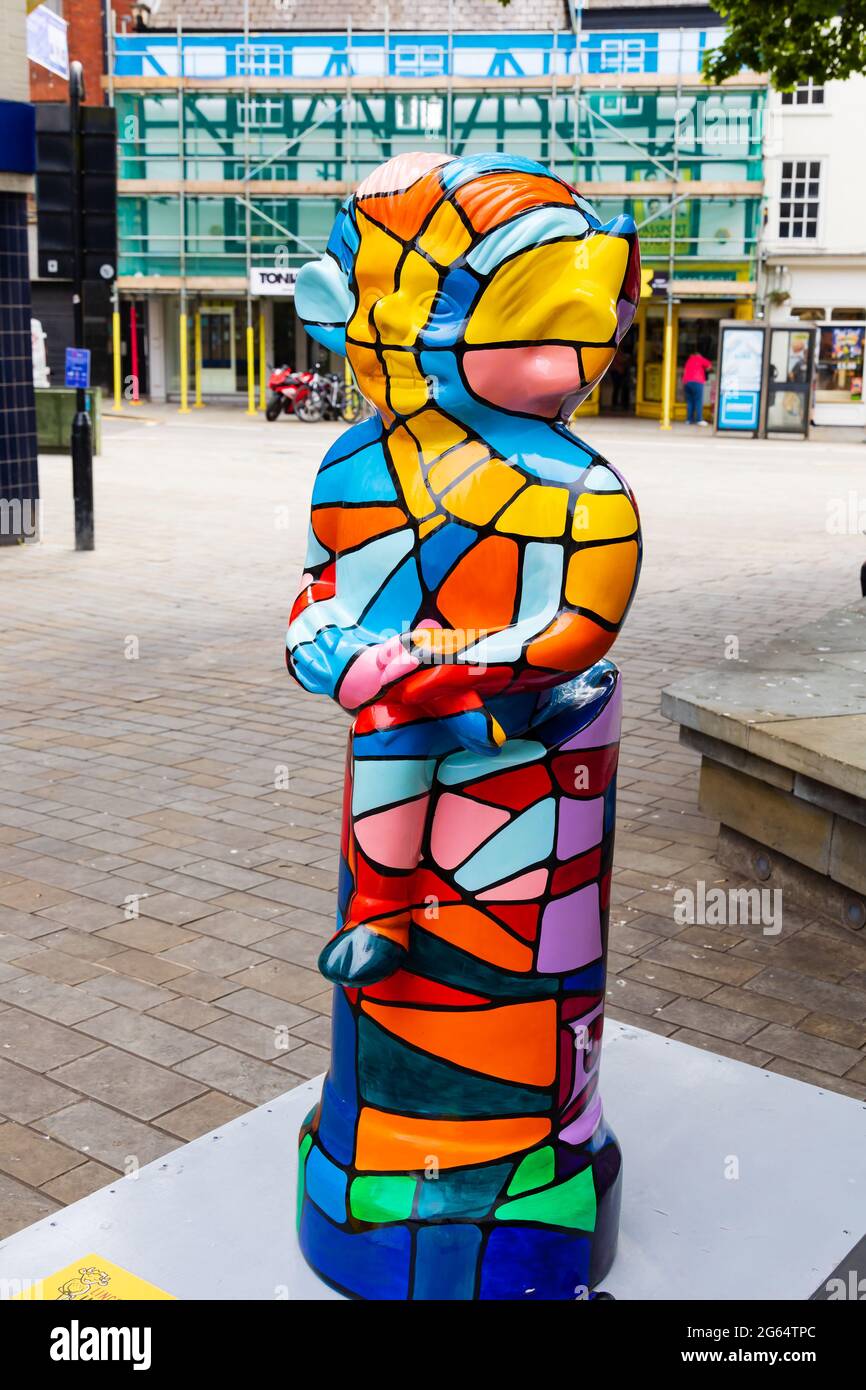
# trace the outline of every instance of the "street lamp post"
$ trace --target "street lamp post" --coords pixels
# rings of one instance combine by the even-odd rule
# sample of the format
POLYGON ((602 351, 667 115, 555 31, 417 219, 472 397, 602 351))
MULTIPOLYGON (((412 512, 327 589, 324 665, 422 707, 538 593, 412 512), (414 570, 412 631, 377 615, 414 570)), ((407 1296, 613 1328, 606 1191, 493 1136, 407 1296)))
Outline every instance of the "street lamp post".
MULTIPOLYGON (((81 107, 85 95, 82 63, 76 61, 70 64, 70 106, 73 159, 72 198, 73 292, 73 347, 84 347, 84 322, 82 293, 83 271, 82 165, 81 107)), ((76 389, 76 406, 71 435, 71 446, 75 533, 76 550, 94 550, 93 447, 91 419, 87 409, 86 389, 79 384, 76 389)))

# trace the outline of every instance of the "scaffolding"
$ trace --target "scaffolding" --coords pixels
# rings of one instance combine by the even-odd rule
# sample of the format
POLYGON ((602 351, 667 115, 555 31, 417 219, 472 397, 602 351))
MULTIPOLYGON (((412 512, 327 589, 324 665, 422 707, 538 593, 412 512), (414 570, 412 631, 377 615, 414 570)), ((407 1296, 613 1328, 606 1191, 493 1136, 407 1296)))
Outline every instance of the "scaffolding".
POLYGON ((444 73, 405 72, 404 40, 386 26, 379 36, 381 71, 370 72, 369 35, 356 36, 348 16, 339 70, 311 77, 269 71, 270 57, 259 58, 248 24, 224 75, 202 75, 194 39, 177 29, 176 73, 115 72, 113 45, 108 91, 118 111, 120 290, 173 290, 180 298, 223 293, 246 299, 248 409, 253 410, 256 376, 250 270, 257 265, 296 267, 324 251, 332 221, 343 199, 375 166, 402 151, 422 147, 458 156, 500 150, 538 160, 581 189, 604 218, 627 210, 640 228, 644 266, 668 272, 668 324, 675 295, 709 280, 723 294, 746 295, 755 279, 763 200, 762 125, 767 81, 747 72, 714 89, 706 86, 693 56, 684 64, 683 29, 669 37, 663 71, 630 70, 627 50, 611 72, 583 59, 580 29, 547 35, 543 71, 529 73, 503 61, 477 76, 457 71, 450 5, 444 73))

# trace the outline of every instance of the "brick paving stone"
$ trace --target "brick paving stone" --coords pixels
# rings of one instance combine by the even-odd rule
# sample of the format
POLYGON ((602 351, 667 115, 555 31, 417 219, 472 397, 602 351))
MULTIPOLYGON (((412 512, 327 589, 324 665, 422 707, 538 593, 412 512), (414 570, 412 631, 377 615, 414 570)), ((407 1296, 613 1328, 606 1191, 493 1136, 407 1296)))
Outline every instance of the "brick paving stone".
POLYGON ((803 1007, 789 1003, 783 1000, 769 997, 732 986, 724 986, 716 987, 713 981, 713 991, 703 996, 710 1002, 722 1007, 747 1014, 757 1019, 786 1024, 796 1024, 805 1018, 807 1012, 803 1007))
POLYGON ((274 1027, 235 1015, 230 1015, 200 1029, 200 1040, 222 1043, 264 1061, 275 1060, 302 1045, 302 1040, 292 1036, 283 1025, 274 1027))
POLYGON ((190 1141, 219 1127, 247 1112, 251 1107, 245 1103, 216 1091, 208 1091, 203 1095, 160 1117, 160 1126, 186 1141, 190 1141))
POLYGON ((74 985, 99 976, 103 971, 101 967, 74 955, 55 949, 40 946, 37 952, 15 958, 17 963, 24 968, 59 983, 74 985))
POLYGON ((213 974, 229 976, 262 964, 266 959, 261 953, 217 939, 199 938, 181 946, 170 949, 161 958, 192 969, 206 970, 213 974))
POLYGON ((145 1059, 168 1067, 205 1049, 209 1044, 188 1031, 148 1015, 121 1006, 79 1025, 79 1030, 104 1042, 110 1043, 145 1059))
POLYGON ((91 1100, 82 1100, 38 1120, 39 1129, 89 1157, 122 1173, 127 1172, 130 1158, 140 1167, 178 1147, 179 1141, 175 1136, 91 1100))
POLYGON ((233 976, 233 983, 268 994, 292 1003, 303 1003, 322 991, 322 977, 311 970, 282 961, 269 960, 233 976))
POLYGON ((307 1022, 298 1024, 292 1028, 292 1036, 314 1043, 329 1050, 331 1041, 331 1027, 329 1019, 320 1016, 315 1016, 307 1022))
POLYGON ((658 1017, 665 1021, 700 1032, 713 1037, 731 1042, 744 1042, 764 1026, 761 1020, 721 1008, 704 1000, 679 998, 666 1005, 658 1012, 658 1017))
POLYGON ((26 1124, 69 1103, 74 1097, 67 1089, 24 1067, 0 1056, 0 1116, 26 1124))
POLYGON ((254 1105, 262 1104, 289 1089, 285 1076, 270 1065, 225 1046, 218 1045, 178 1065, 177 1070, 216 1089, 254 1105))
POLYGON ((77 1201, 110 1184, 116 1180, 116 1174, 109 1168, 101 1164, 88 1160, 83 1163, 79 1161, 78 1166, 52 1180, 42 1184, 42 1191, 57 1201, 66 1204, 77 1201))
POLYGON ((619 975, 609 979, 605 995, 610 1002, 616 1000, 618 1005, 630 1012, 640 1014, 653 1014, 659 1012, 663 1006, 671 1001, 674 996, 666 991, 634 981, 628 976, 619 975))
POLYGON ((238 912, 223 910, 213 916, 202 919, 195 924, 198 933, 209 936, 240 946, 253 946, 262 941, 280 935, 283 929, 275 920, 269 921, 238 912))
POLYGON ((102 959, 107 959, 114 953, 111 948, 113 943, 139 951, 158 953, 183 944, 196 936, 197 931, 144 917, 115 924, 100 930, 97 934, 100 941, 107 943, 102 959))
MULTIPOLYGON (((170 1001, 176 995, 165 989, 131 978, 121 975, 106 974, 98 979, 84 982, 81 988, 89 993, 109 1003, 121 1004, 144 1011, 170 1001)), ((184 986, 188 988, 188 981, 184 977, 184 986)))
POLYGON ((866 1021, 866 988, 855 988, 848 985, 836 985, 816 980, 789 970, 768 967, 748 980, 744 987, 757 993, 804 1006, 807 1010, 816 1010, 856 1022, 866 1021))
POLYGON ((784 1058, 776 1058, 766 1064, 766 1070, 776 1074, 785 1076, 826 1090, 840 1093, 862 1101, 866 1099, 866 1078, 861 1074, 858 1078, 853 1070, 843 1077, 832 1075, 784 1058))
POLYGON ((633 963, 629 962, 624 972, 624 978, 629 981, 642 983, 668 992, 673 996, 679 995, 687 998, 700 999, 706 997, 716 986, 715 982, 641 958, 633 963))
POLYGON ((806 1035, 782 1024, 769 1024, 753 1037, 752 1044, 765 1050, 772 1056, 785 1058, 833 1075, 842 1076, 863 1059, 862 1054, 852 1048, 824 1039, 806 1035))
POLYGON ((694 1046, 706 1051, 753 1065, 763 1066, 773 1057, 770 1052, 753 1047, 751 1041, 745 1045, 733 1042, 691 1029, 683 1027, 671 1035, 674 1040, 694 1046))
POLYGON ((0 1049, 4 1058, 41 1073, 84 1056, 97 1048, 100 1044, 71 1029, 17 1008, 8 1008, 0 1013, 0 1049))
MULTIPOLYGON (((101 1050, 56 1068, 48 1074, 51 1078, 138 1119, 149 1120, 202 1092, 205 1088, 178 1074, 110 1046, 104 1046, 101 1050)), ((180 1066, 190 1065, 188 1060, 180 1066)))
POLYGON ((851 1022, 816 1012, 808 1015, 799 1023, 798 1031, 806 1033, 858 1049, 866 1048, 866 1024, 851 1022))
POLYGON ((329 1049, 313 1043, 305 1043, 298 1047, 294 1047, 277 1061, 277 1065, 287 1067, 294 1075, 308 1079, 314 1077, 327 1070, 329 1059, 329 1049))
POLYGON ((47 951, 55 948, 68 956, 80 957, 82 960, 100 962, 107 960, 110 956, 119 953, 123 948, 122 944, 106 940, 100 932, 90 934, 67 928, 62 929, 39 939, 38 948, 43 948, 47 951))
POLYGON ((179 997, 151 1010, 149 1016, 174 1025, 181 1029, 194 1031, 225 1016, 224 1010, 195 998, 179 997))
POLYGON ((613 1020, 665 1036, 669 1036, 676 1031, 676 1025, 665 1022, 659 1019, 657 1015, 644 1015, 632 1013, 619 1007, 616 999, 609 1001, 607 1009, 607 1017, 613 1020))
POLYGON ((273 1027, 284 1027, 294 1031, 299 1025, 313 1021, 319 1016, 309 1008, 293 1003, 277 996, 264 993, 252 988, 244 987, 220 1000, 220 1006, 229 1012, 273 1027))
POLYGON ((751 963, 734 959, 731 955, 696 947, 674 939, 662 942, 649 948, 642 958, 671 966, 685 972, 723 983, 742 984, 758 973, 760 967, 751 963))
POLYGON ((0 1240, 58 1210, 61 1204, 43 1193, 39 1192, 8 1176, 0 1173, 0 1240))
POLYGON ((0 1171, 37 1187, 79 1165, 81 1161, 80 1154, 27 1127, 11 1122, 0 1124, 0 1171))
POLYGON ((111 955, 105 962, 105 971, 115 974, 126 975, 149 984, 174 986, 174 982, 182 977, 186 972, 186 967, 162 955, 157 956, 145 951, 128 949, 122 952, 111 955))
POLYGON ((232 980, 198 971, 191 971, 172 980, 172 987, 177 993, 206 1002, 219 1001, 221 1005, 223 1000, 241 987, 232 980))

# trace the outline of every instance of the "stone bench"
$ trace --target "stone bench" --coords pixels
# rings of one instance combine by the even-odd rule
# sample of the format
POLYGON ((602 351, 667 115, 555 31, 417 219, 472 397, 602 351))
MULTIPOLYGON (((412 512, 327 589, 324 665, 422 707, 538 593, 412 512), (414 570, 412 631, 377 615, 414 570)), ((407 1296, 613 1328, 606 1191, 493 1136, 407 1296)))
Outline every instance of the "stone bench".
POLYGON ((866 925, 866 603, 865 599, 782 636, 757 653, 705 669, 663 691, 661 711, 680 726, 680 741, 701 754, 700 809, 721 823, 717 858, 746 877, 783 889, 792 905, 837 919, 855 930, 866 925))

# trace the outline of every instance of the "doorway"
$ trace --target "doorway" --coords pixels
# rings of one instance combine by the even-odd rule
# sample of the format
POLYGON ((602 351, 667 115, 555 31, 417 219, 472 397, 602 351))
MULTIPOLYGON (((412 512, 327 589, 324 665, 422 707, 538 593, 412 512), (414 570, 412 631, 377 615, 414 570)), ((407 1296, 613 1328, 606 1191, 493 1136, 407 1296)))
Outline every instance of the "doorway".
POLYGON ((203 392, 217 394, 234 394, 236 387, 235 307, 230 304, 219 305, 204 304, 200 313, 201 343, 201 383, 203 392))
POLYGON ((601 383, 599 390, 599 402, 601 410, 605 415, 633 416, 635 412, 635 396, 637 380, 637 349, 638 335, 636 329, 626 334, 617 351, 615 357, 601 383))

